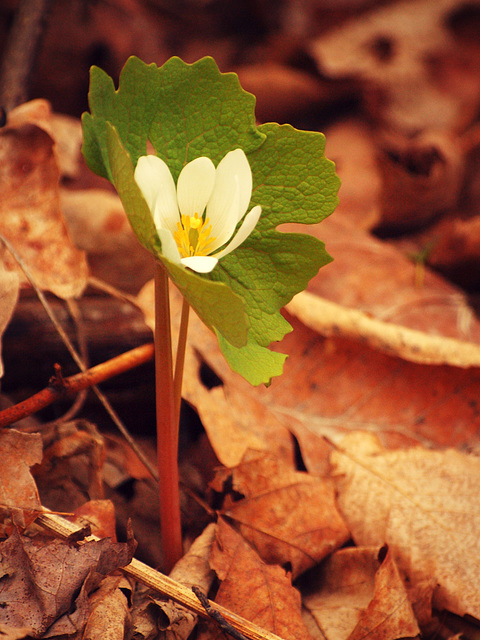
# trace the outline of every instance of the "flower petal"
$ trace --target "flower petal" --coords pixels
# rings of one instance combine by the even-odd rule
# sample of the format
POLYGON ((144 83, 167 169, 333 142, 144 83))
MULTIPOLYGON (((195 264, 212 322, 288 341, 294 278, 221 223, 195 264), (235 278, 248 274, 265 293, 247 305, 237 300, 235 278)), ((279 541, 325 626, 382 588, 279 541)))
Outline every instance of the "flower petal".
POLYGON ((196 213, 200 216, 202 216, 213 189, 215 180, 215 168, 211 160, 206 157, 199 157, 186 165, 182 170, 179 176, 177 186, 177 196, 179 209, 182 215, 188 215, 192 216, 196 213))
POLYGON ((239 192, 239 211, 236 223, 245 215, 251 198, 252 188, 252 172, 247 158, 243 150, 239 148, 226 154, 219 164, 216 171, 216 180, 214 192, 216 191, 228 176, 235 176, 238 178, 239 192))
POLYGON ((192 256, 190 257, 182 258, 181 263, 185 266, 199 273, 207 273, 211 272, 218 262, 217 258, 210 256, 192 256))
POLYGON ((168 229, 162 228, 157 228, 157 231, 160 238, 161 244, 162 253, 167 259, 176 264, 180 264, 181 260, 179 251, 176 243, 171 233, 168 229))
POLYGON ((240 228, 229 244, 221 251, 213 256, 219 259, 236 249, 251 233, 259 220, 261 213, 261 206, 257 205, 247 214, 240 228))
POLYGON ((174 180, 167 165, 162 159, 152 155, 140 157, 134 172, 134 177, 152 213, 157 228, 167 228, 173 233, 176 227, 179 217, 174 180))
POLYGON ((210 253, 223 245, 230 240, 234 232, 238 222, 239 202, 239 189, 238 178, 230 174, 223 179, 219 188, 215 185, 212 196, 207 205, 206 212, 206 217, 212 228, 211 236, 215 239, 210 246, 210 253))

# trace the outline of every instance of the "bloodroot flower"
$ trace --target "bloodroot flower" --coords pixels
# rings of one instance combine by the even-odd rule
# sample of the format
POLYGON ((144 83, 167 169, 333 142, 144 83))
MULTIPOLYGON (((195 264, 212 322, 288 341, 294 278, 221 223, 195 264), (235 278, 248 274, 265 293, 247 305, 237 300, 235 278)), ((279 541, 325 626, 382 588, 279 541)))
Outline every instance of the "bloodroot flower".
POLYGON ((172 262, 179 263, 199 273, 207 273, 213 270, 219 259, 236 249, 250 234, 258 222, 262 208, 257 205, 245 216, 252 194, 252 174, 246 155, 240 148, 226 154, 216 168, 208 157, 200 157, 190 162, 181 170, 176 187, 167 164, 157 156, 149 155, 140 157, 135 170, 135 179, 151 211, 162 245, 162 254, 172 262), (238 223, 243 219, 242 223, 235 234, 238 223))

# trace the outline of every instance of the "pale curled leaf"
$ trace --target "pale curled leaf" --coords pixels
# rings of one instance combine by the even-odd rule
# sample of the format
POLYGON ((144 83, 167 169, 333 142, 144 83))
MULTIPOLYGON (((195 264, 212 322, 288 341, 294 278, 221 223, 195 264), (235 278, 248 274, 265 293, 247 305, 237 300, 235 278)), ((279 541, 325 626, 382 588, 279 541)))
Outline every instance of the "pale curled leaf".
POLYGON ((480 477, 480 458, 454 450, 437 451, 415 448, 404 450, 384 451, 373 436, 361 433, 347 436, 342 447, 333 453, 332 460, 337 481, 338 504, 356 543, 360 545, 380 545, 387 542, 401 570, 414 586, 432 577, 438 586, 434 593, 434 605, 439 609, 445 608, 459 615, 468 614, 480 619, 480 598, 478 590, 478 577, 480 550, 479 536, 480 516, 476 507, 480 477))
POLYGON ((296 295, 286 308, 305 325, 325 336, 340 336, 360 340, 372 347, 390 355, 395 355, 410 361, 425 364, 444 364, 460 367, 480 367, 480 345, 447 337, 433 335, 375 318, 359 310, 348 308, 305 291, 296 295))

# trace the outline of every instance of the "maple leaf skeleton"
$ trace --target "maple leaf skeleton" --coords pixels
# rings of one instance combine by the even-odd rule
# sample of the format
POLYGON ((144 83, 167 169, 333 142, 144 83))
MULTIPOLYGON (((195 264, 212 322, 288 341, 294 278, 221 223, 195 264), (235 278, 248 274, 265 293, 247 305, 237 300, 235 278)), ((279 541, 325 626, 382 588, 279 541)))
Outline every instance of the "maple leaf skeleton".
POLYGON ((246 155, 242 149, 237 149, 226 154, 216 168, 208 157, 199 157, 185 165, 180 173, 176 186, 168 165, 160 157, 149 155, 140 157, 135 170, 135 179, 152 213, 155 225, 162 244, 162 254, 174 263, 179 263, 199 273, 208 273, 213 270, 219 259, 236 249, 253 231, 261 215, 261 206, 255 206, 247 213, 252 191, 252 174, 246 155), (235 234, 238 223, 243 219, 242 224, 235 234))

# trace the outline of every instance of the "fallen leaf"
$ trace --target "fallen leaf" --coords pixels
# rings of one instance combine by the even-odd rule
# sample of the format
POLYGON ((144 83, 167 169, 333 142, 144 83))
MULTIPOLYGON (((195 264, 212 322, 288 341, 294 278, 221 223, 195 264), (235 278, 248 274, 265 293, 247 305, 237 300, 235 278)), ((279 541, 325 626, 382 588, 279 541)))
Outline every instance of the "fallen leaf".
POLYGON ((91 274, 124 291, 135 293, 152 277, 153 265, 151 254, 141 246, 132 230, 120 200, 116 194, 102 189, 94 189, 72 190, 62 189, 60 193, 62 210, 65 216, 69 231, 76 246, 87 253, 91 274))
POLYGON ((345 218, 358 229, 368 230, 377 226, 380 220, 380 199, 382 183, 381 168, 378 162, 378 151, 373 129, 359 119, 350 118, 333 124, 326 129, 326 156, 335 163, 337 173, 341 181, 339 193, 339 203, 335 210, 335 217, 345 218))
MULTIPOLYGON (((29 468, 38 463, 42 460, 42 440, 40 434, 25 434, 13 429, 0 431, 0 458, 3 462, 0 468, 0 509, 4 517, 9 514, 15 524, 22 527, 33 521, 42 507, 40 501, 36 485, 29 468)), ((4 527, 9 521, 1 523, 4 527)))
POLYGON ((428 131, 412 139, 402 139, 392 135, 384 135, 379 142, 379 165, 382 177, 382 186, 379 200, 380 218, 378 226, 391 233, 397 230, 404 231, 420 228, 456 206, 463 186, 465 171, 465 159, 461 141, 455 136, 435 131, 428 131))
POLYGON ((384 451, 372 434, 358 433, 349 435, 332 455, 332 463, 337 485, 339 507, 346 520, 356 544, 362 546, 388 544, 403 576, 413 585, 432 578, 436 585, 433 596, 433 606, 439 610, 446 609, 460 616, 468 614, 480 620, 480 599, 478 589, 478 558, 480 554, 478 532, 480 525, 480 517, 476 508, 478 487, 480 480, 480 460, 477 456, 450 449, 442 451, 427 450, 420 447, 394 451, 384 451))
MULTIPOLYGON (((325 266, 317 276, 310 281, 308 288, 309 292, 351 309, 356 309, 384 322, 389 322, 432 335, 447 337, 469 342, 480 343, 480 323, 468 301, 466 294, 427 267, 422 267, 422 281, 418 277, 418 268, 414 261, 396 248, 355 227, 347 219, 332 216, 322 222, 321 226, 308 228, 309 232, 323 240, 328 250, 334 257, 333 263, 325 266)), ((288 230, 299 231, 299 226, 288 225, 288 230)))
POLYGON ((87 499, 102 499, 104 494, 102 470, 105 452, 103 438, 94 425, 85 420, 76 420, 44 427, 42 431, 44 454, 42 462, 34 468, 34 475, 43 504, 54 510, 70 512, 84 504, 87 499))
MULTIPOLYGON (((9 116, 9 123, 0 130, 0 185, 2 192, 0 207, 0 232, 12 245, 26 264, 38 286, 51 291, 60 297, 66 298, 79 296, 85 288, 88 272, 84 253, 78 250, 71 242, 60 210, 59 191, 59 171, 55 155, 54 140, 43 128, 43 111, 39 118, 39 124, 34 124, 30 113, 24 105, 17 114, 13 110, 9 116)), ((6 265, 9 270, 15 270, 25 280, 24 274, 12 256, 6 254, 6 265)))
POLYGON ((357 547, 344 549, 334 552, 314 573, 309 575, 307 592, 303 599, 304 608, 318 626, 323 637, 329 640, 360 640, 374 633, 376 638, 388 640, 392 638, 416 637, 420 632, 407 596, 406 590, 390 552, 385 549, 380 550, 376 547, 357 547))
MULTIPOLYGON (((283 638, 305 640, 309 635, 301 616, 300 594, 292 586, 290 578, 282 568, 265 564, 234 529, 220 519, 217 525, 216 538, 212 549, 211 566, 222 581, 214 601, 223 606, 283 638)), ((223 633, 213 625, 207 634, 200 635, 202 639, 223 637, 223 633)))
POLYGON ((257 119, 261 122, 291 122, 291 118, 303 113, 310 112, 328 99, 332 100, 332 88, 323 84, 317 76, 277 63, 264 61, 260 64, 248 65, 236 69, 242 87, 247 91, 255 95, 256 99, 255 111, 257 119))
POLYGON ((4 371, 3 366, 3 362, 1 358, 1 340, 15 308, 18 299, 19 285, 19 279, 17 274, 10 272, 5 269, 2 261, 0 261, 0 379, 3 375, 4 371))
MULTIPOLYGON (((401 131, 407 136, 423 130, 433 128, 453 131, 474 119, 479 103, 479 80, 474 61, 464 62, 464 56, 475 56, 475 50, 464 40, 457 39, 453 26, 456 17, 463 7, 457 0, 404 0, 375 8, 318 37, 311 50, 321 72, 331 78, 356 80, 361 87, 365 104, 371 116, 387 129, 401 131), (449 81, 453 74, 448 72, 453 66, 462 79, 459 83, 449 81)), ((472 5, 473 16, 477 7, 472 5)))
POLYGON ((86 640, 123 640, 130 627, 129 599, 128 597, 131 587, 125 577, 121 576, 109 576, 104 578, 96 591, 89 597, 89 605, 90 613, 81 637, 86 640))
POLYGON ((70 545, 66 542, 57 540, 47 542, 22 536, 15 529, 9 538, 0 544, 0 570, 2 577, 0 588, 0 624, 11 633, 16 629, 28 628, 30 636, 41 637, 55 622, 64 632, 67 627, 72 634, 72 619, 69 614, 61 623, 59 619, 73 607, 76 631, 84 625, 88 614, 85 589, 81 589, 88 578, 94 586, 95 571, 103 575, 129 563, 132 556, 125 544, 112 545, 109 540, 92 541, 79 545, 70 545))
POLYGON ((110 500, 101 499, 87 501, 76 509, 72 520, 81 526, 89 525, 92 534, 100 538, 108 538, 115 542, 117 541, 115 529, 116 525, 115 510, 113 504, 110 500))
MULTIPOLYGON (((216 455, 225 466, 233 467, 239 464, 248 449, 270 451, 287 462, 294 461, 294 449, 289 434, 293 433, 298 440, 305 465, 310 472, 320 474, 326 470, 326 448, 323 435, 337 442, 346 431, 361 429, 375 432, 388 446, 410 446, 418 444, 445 446, 476 446, 480 432, 480 413, 478 409, 478 398, 480 391, 480 373, 478 369, 465 370, 442 365, 421 365, 379 353, 358 342, 340 338, 323 338, 293 318, 286 315, 295 330, 286 336, 278 348, 289 354, 283 374, 268 388, 253 388, 230 370, 224 360, 213 334, 191 313, 184 383, 184 398, 197 409, 216 455)), ((145 308, 152 321, 152 297, 146 296, 149 301, 145 308)), ((178 326, 178 310, 173 314, 178 326)), ((421 318, 419 310, 414 316, 421 318)))
POLYGON ((343 545, 351 536, 336 508, 333 487, 330 481, 297 471, 271 455, 252 452, 243 462, 232 470, 220 470, 214 485, 218 490, 230 475, 235 494, 242 494, 245 498, 227 497, 221 513, 232 522, 244 538, 267 564, 275 564, 288 567, 292 574, 293 579, 319 562, 333 551, 343 545))

